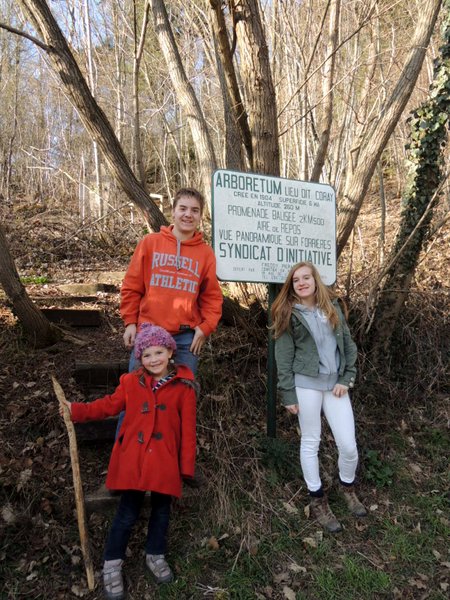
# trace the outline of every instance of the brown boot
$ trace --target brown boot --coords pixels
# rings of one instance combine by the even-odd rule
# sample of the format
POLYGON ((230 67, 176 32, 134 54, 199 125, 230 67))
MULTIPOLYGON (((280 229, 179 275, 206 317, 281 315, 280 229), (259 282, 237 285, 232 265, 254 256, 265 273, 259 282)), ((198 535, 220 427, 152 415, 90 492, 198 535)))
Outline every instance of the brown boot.
POLYGON ((311 515, 314 517, 323 528, 332 533, 336 533, 342 530, 342 526, 336 518, 329 506, 326 496, 321 497, 311 497, 310 508, 311 515))
POLYGON ((353 515, 357 517, 363 517, 367 515, 367 510, 360 501, 357 496, 355 492, 355 485, 347 486, 341 485, 341 490, 345 500, 348 508, 353 515))

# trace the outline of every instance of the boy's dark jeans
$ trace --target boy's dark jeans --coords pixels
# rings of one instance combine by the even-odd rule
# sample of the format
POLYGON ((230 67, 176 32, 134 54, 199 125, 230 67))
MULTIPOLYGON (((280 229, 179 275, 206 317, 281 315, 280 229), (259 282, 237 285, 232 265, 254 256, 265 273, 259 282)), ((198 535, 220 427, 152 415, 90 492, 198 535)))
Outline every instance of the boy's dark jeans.
MULTIPOLYGON (((124 559, 127 545, 133 527, 139 516, 145 497, 145 492, 133 490, 127 490, 122 493, 119 505, 107 539, 104 555, 104 560, 124 559)), ((146 554, 165 554, 166 550, 167 534, 170 516, 171 496, 152 491, 151 496, 151 514, 149 519, 146 546, 146 554)))

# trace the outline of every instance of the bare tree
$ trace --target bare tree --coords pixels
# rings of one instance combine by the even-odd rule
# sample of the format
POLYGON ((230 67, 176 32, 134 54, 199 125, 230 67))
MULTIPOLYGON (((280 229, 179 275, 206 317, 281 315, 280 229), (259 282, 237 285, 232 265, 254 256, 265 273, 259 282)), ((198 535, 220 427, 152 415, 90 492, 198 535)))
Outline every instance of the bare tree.
MULTIPOLYGON (((33 25, 42 37, 43 41, 22 32, 14 31, 30 39, 46 53, 51 67, 55 74, 61 81, 68 97, 76 108, 84 125, 91 136, 99 144, 106 162, 111 172, 120 184, 133 203, 140 208, 152 229, 158 230, 161 225, 167 224, 166 219, 137 180, 106 116, 93 97, 60 29, 47 4, 44 0, 19 0, 33 25)), ((2 23, 0 26, 12 30, 2 23)))
POLYGON ((255 172, 276 175, 280 174, 279 147, 276 102, 276 96, 272 76, 267 43, 258 0, 241 0, 237 2, 233 0, 231 4, 236 26, 237 43, 239 48, 241 73, 245 94, 252 145, 252 164, 255 172))
POLYGON ((396 85, 376 122, 372 128, 360 150, 356 165, 351 175, 347 178, 342 199, 339 206, 339 214, 337 226, 338 240, 337 255, 341 253, 349 238, 363 202, 373 174, 379 159, 410 97, 422 66, 428 44, 435 25, 441 4, 441 0, 426 0, 418 17, 415 33, 411 42, 411 48, 400 77, 396 85))
POLYGON ((331 4, 329 22, 329 40, 326 53, 328 59, 324 66, 323 79, 323 96, 324 100, 323 115, 320 125, 320 135, 319 146, 317 150, 310 178, 311 181, 319 181, 325 161, 329 144, 332 123, 333 101, 333 90, 334 84, 336 49, 338 41, 338 35, 341 3, 340 0, 334 0, 331 4))
POLYGON ((192 86, 185 72, 163 0, 151 0, 155 31, 166 62, 169 74, 179 102, 188 120, 191 130, 197 156, 203 189, 206 193, 210 189, 211 173, 217 166, 214 150, 207 125, 201 108, 192 86))
MULTIPOLYGON (((231 117, 238 130, 226 127, 227 145, 234 143, 246 158, 241 168, 280 174, 296 178, 320 177, 336 186, 340 200, 339 251, 344 247, 366 194, 372 174, 414 88, 440 3, 436 0, 426 0, 415 23, 416 6, 408 10, 404 0, 394 6, 373 1, 358 3, 356 9, 337 0, 310 0, 263 4, 258 0, 230 2, 229 9, 213 0, 202 2, 171 0, 171 19, 162 0, 154 0, 152 7, 159 46, 150 32, 139 38, 140 23, 145 24, 146 2, 104 0, 91 25, 96 28, 94 51, 101 81, 98 90, 103 106, 119 115, 115 126, 131 156, 138 156, 133 150, 133 113, 142 117, 135 132, 150 152, 143 152, 139 178, 145 169, 149 182, 169 193, 173 184, 199 177, 202 187, 209 186, 211 172, 217 164, 217 154, 224 146, 224 122, 231 117), (126 85, 127 72, 131 74, 133 60, 136 74, 143 74, 149 89, 134 95, 141 108, 133 111, 132 85, 126 85), (228 92, 220 82, 220 68, 216 68, 206 9, 213 17, 216 44, 228 92), (139 14, 133 36, 133 5, 139 14), (400 29, 392 20, 400 14, 404 20, 400 29), (405 44, 414 45, 405 59, 405 44), (177 23, 176 33, 172 28, 171 20, 177 23), (160 54, 167 45, 163 62, 160 54)), ((72 95, 75 70, 61 56, 65 54, 49 23, 44 0, 21 0, 36 28, 43 53, 55 72, 63 74, 65 94, 72 95)), ((134 201, 144 192, 125 173, 121 160, 110 156, 116 146, 99 133, 98 121, 91 121, 91 99, 71 98, 93 140, 97 138, 113 174, 134 201)), ((84 138, 78 137, 76 150, 66 132, 67 146, 73 154, 66 164, 80 162, 84 138)), ((403 126, 399 138, 389 148, 401 158, 403 126)), ((56 131, 58 123, 51 115, 43 115, 56 131)), ((54 175, 43 170, 48 167, 42 162, 42 172, 49 183, 54 175)), ((50 90, 55 102, 59 102, 59 90, 50 90)), ((422 82, 416 93, 420 97, 424 86, 422 82)), ((65 160, 69 152, 60 155, 65 160)))
MULTIPOLYGON (((386 276, 380 292, 373 320, 372 335, 374 345, 383 356, 389 351, 389 343, 395 331, 399 316, 409 295, 410 287, 423 246, 429 238, 433 212, 437 204, 445 180, 444 173, 445 150, 448 138, 450 107, 450 0, 445 0, 446 13, 443 24, 443 43, 435 67, 434 77, 429 90, 429 97, 419 108, 414 111, 410 121, 411 129, 408 157, 410 179, 403 196, 403 206, 400 226, 388 260, 385 272, 386 276)), ((442 224, 449 218, 447 214, 442 224)))
POLYGON ((145 2, 144 11, 141 26, 140 34, 138 40, 137 26, 136 1, 133 0, 133 32, 134 42, 133 65, 133 105, 134 109, 133 128, 133 136, 136 171, 138 173, 141 185, 145 188, 146 184, 146 178, 142 150, 140 126, 139 78, 140 68, 149 20, 150 5, 148 1, 145 2))
MULTIPOLYGON (((230 47, 225 17, 223 12, 224 8, 220 0, 210 0, 212 12, 212 25, 217 47, 218 55, 223 72, 227 88, 227 95, 233 117, 240 135, 240 140, 245 149, 247 163, 252 171, 253 169, 253 154, 251 134, 248 121, 248 116, 242 98, 236 73, 233 63, 233 49, 230 47)), ((233 23, 233 39, 235 39, 236 33, 236 23, 233 23)), ((234 18, 238 13, 234 10, 234 18)))
MULTIPOLYGON (((83 25, 87 58, 89 86, 94 100, 96 97, 96 91, 97 85, 93 54, 92 41, 91 20, 89 0, 84 0, 83 13, 83 25)), ((95 138, 93 141, 93 149, 95 176, 95 190, 93 206, 90 211, 97 216, 103 217, 105 213, 105 206, 102 190, 102 183, 101 162, 99 148, 95 138)))
POLYGON ((17 133, 18 117, 19 76, 18 75, 20 68, 20 47, 18 42, 16 45, 16 57, 14 69, 14 84, 13 107, 13 119, 12 130, 9 139, 4 164, 5 173, 2 181, 6 199, 9 203, 11 199, 11 178, 13 158, 13 149, 17 133))

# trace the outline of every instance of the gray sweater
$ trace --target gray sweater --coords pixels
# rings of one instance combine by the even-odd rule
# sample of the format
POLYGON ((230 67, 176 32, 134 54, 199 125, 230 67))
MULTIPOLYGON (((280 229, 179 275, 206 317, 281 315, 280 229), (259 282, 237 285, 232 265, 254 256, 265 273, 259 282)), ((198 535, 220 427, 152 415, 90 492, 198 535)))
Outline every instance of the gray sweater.
POLYGON ((324 391, 328 390, 332 390, 338 379, 338 373, 340 364, 340 358, 336 340, 333 330, 325 314, 318 307, 309 308, 301 304, 295 304, 295 308, 300 311, 304 318, 317 347, 319 358, 319 373, 317 377, 312 377, 296 373, 295 376, 295 386, 297 387, 324 391))

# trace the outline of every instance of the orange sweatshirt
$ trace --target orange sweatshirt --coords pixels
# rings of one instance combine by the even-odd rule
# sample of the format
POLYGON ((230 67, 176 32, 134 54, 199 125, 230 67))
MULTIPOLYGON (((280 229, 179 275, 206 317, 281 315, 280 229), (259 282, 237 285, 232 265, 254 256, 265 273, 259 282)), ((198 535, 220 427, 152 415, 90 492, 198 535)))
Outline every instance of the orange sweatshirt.
POLYGON ((160 232, 146 235, 138 244, 132 257, 121 288, 121 301, 120 312, 125 325, 148 322, 162 327, 174 334, 199 326, 206 336, 215 330, 222 313, 222 294, 216 275, 216 261, 212 248, 205 243, 200 232, 196 232, 190 240, 180 241, 172 233, 173 226, 161 228, 160 232))

